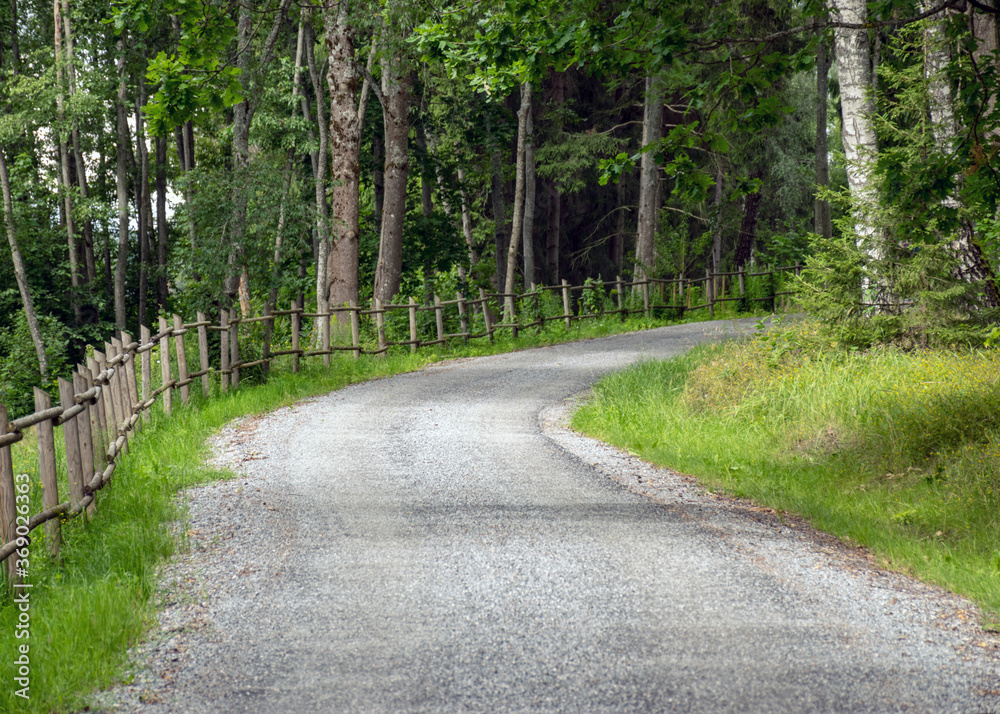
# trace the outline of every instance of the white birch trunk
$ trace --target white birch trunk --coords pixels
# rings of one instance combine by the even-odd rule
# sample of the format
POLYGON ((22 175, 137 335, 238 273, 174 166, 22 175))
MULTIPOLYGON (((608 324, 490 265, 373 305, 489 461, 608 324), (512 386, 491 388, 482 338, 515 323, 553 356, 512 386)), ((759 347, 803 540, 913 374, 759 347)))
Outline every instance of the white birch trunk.
MULTIPOLYGON (((835 31, 835 51, 841 95, 842 115, 842 140, 847 162, 847 177, 854 205, 854 218, 858 247, 875 261, 882 255, 872 218, 876 200, 871 173, 871 163, 878 151, 876 134, 872 119, 875 109, 870 45, 867 30, 838 27, 835 31)), ((864 24, 866 20, 866 0, 833 0, 832 19, 848 24, 864 24)), ((864 301, 870 303, 881 302, 885 296, 880 296, 881 289, 875 290, 866 282, 862 287, 864 301)))

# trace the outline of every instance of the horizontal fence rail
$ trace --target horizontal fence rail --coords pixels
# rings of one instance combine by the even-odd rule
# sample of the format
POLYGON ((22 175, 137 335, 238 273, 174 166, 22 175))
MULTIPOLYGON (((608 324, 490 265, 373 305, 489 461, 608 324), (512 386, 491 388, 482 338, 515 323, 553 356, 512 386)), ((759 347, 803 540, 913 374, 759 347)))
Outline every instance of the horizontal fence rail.
POLYGON ((294 300, 289 309, 268 311, 258 316, 235 316, 222 309, 217 323, 199 311, 194 322, 184 323, 179 315, 160 317, 156 334, 143 324, 138 342, 123 331, 75 369, 71 380, 58 379, 59 404, 54 406, 47 392, 34 388, 35 412, 9 422, 7 409, 0 404, 0 562, 6 562, 7 583, 17 583, 25 571, 32 531, 44 524, 49 555, 59 557, 62 523, 76 517, 91 518, 97 513, 96 494, 113 479, 118 457, 128 451, 129 437, 141 430, 158 400, 166 416, 173 414, 175 395, 187 406, 192 385, 200 384, 204 398, 211 394, 211 377, 217 373, 220 392, 239 387, 242 372, 258 366, 265 372, 276 358, 290 358, 292 372, 300 372, 303 359, 321 356, 328 367, 332 354, 383 355, 392 347, 407 347, 411 351, 456 340, 493 339, 499 330, 508 330, 516 339, 518 331, 560 321, 569 329, 574 321, 612 315, 642 314, 651 318, 653 311, 671 311, 676 317, 705 308, 713 317, 716 305, 734 301, 776 301, 792 291, 771 291, 767 296, 748 296, 747 279, 801 270, 798 265, 756 272, 707 273, 699 278, 588 281, 583 285, 534 286, 523 294, 489 293, 482 289, 471 299, 459 292, 449 301, 434 295, 432 304, 384 304, 377 300, 370 309, 351 304, 309 313, 294 300), (38 468, 43 510, 30 514, 30 484, 26 474, 14 475, 11 447, 33 426, 37 431, 38 468), (240 328, 251 329, 257 322, 263 325, 262 351, 242 358, 240 328), (64 448, 66 500, 60 502, 56 428, 64 448), (287 347, 272 349, 277 320, 288 320, 287 347), (312 348, 302 346, 302 319, 314 319, 312 348), (405 314, 408 331, 394 324, 391 332, 404 334, 408 339, 389 339, 390 322, 405 314), (197 369, 189 370, 188 342, 197 339, 197 369), (210 333, 218 336, 218 368, 210 360, 210 333), (159 361, 159 386, 154 388, 153 351, 159 361), (421 325, 420 313, 433 314, 433 322, 421 325), (333 339, 333 323, 337 325, 337 345, 333 339))

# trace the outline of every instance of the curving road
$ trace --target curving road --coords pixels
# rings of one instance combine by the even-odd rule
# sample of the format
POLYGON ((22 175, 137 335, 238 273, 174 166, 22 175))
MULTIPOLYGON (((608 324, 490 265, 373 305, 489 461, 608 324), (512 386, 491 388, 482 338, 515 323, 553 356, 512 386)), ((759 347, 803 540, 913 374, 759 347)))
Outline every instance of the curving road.
MULTIPOLYGON (((672 356, 721 330, 714 324, 682 326, 507 355, 451 362, 414 373, 348 388, 227 430, 222 450, 241 478, 191 492, 190 551, 165 574, 165 607, 156 636, 135 655, 141 666, 132 685, 113 692, 105 705, 145 712, 460 712, 551 711, 576 712, 1000 712, 997 638, 977 631, 971 605, 946 593, 879 570, 864 556, 798 524, 780 523, 761 509, 704 494, 687 481, 574 435, 559 426, 560 404, 609 371, 641 358, 672 356)), ((746 322, 722 324, 729 331, 749 328, 746 322)))

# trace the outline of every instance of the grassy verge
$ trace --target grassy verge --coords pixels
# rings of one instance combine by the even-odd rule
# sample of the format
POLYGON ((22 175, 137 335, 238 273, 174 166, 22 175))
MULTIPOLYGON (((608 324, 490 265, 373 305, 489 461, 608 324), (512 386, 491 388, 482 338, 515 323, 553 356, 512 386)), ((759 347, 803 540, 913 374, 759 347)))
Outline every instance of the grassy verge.
MULTIPOLYGON (((499 335, 495 343, 483 341, 411 354, 401 352, 384 359, 344 356, 334 359, 330 369, 312 365, 299 374, 276 368, 267 384, 251 385, 245 380, 239 390, 202 399, 192 390, 192 405, 181 409, 177 398, 173 417, 167 418, 157 410, 143 431, 131 439, 129 452, 120 462, 113 481, 98 497, 98 514, 86 526, 80 518, 64 525, 59 563, 48 558, 43 528, 35 532, 31 546, 28 638, 16 637, 20 612, 9 594, 0 593, 0 650, 4 683, 0 691, 0 711, 46 712, 78 710, 87 706, 88 693, 112 685, 121 675, 127 647, 139 639, 155 618, 154 600, 159 564, 179 547, 169 525, 183 516, 177 506, 176 492, 186 487, 227 475, 203 467, 206 437, 235 417, 266 412, 313 395, 325 393, 351 383, 413 370, 442 359, 490 354, 661 326, 665 321, 635 319, 624 323, 614 317, 575 324, 569 331, 560 322, 543 331, 524 330, 517 341, 499 335), (19 698, 13 685, 20 645, 29 645, 30 699, 19 698)), ((31 435, 14 447, 15 473, 28 475, 32 484, 32 512, 40 510, 41 494, 38 486, 36 445, 31 435)))
POLYGON ((1000 354, 996 350, 844 353, 821 343, 812 327, 804 325, 743 341, 701 348, 672 361, 644 363, 603 380, 594 390, 594 398, 574 416, 575 427, 655 462, 697 476, 706 486, 806 517, 818 528, 870 547, 888 565, 972 598, 985 610, 987 627, 995 628, 1000 620, 1000 354))

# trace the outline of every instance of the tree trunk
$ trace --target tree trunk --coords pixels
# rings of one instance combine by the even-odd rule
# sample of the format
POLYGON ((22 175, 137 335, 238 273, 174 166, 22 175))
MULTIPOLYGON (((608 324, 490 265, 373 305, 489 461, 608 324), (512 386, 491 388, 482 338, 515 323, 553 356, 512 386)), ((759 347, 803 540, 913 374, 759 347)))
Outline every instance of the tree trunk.
MULTIPOLYGON (((873 71, 867 30, 838 27, 835 31, 835 55, 838 68, 842 110, 842 140, 847 162, 847 172, 851 195, 855 202, 855 226, 859 247, 872 257, 877 258, 882 252, 874 243, 875 233, 867 214, 876 200, 871 181, 870 163, 877 153, 877 141, 872 118, 875 108, 872 93, 873 71)), ((867 21, 865 0, 834 0, 833 19, 844 23, 863 24, 867 21)))
POLYGON ((621 275, 624 265, 624 247, 626 240, 626 216, 627 210, 626 201, 625 180, 619 180, 616 189, 616 205, 617 213, 615 223, 615 231, 612 242, 611 259, 615 272, 613 277, 621 275))
MULTIPOLYGON (((68 149, 65 132, 64 66, 65 60, 62 35, 63 31, 60 0, 54 0, 53 6, 54 18, 55 70, 56 77, 57 136, 60 158, 60 178, 63 195, 63 210, 65 215, 71 282, 70 301, 76 325, 82 324, 82 312, 80 304, 80 289, 82 284, 79 266, 77 241, 72 209, 71 184, 68 149)), ((119 42, 120 56, 124 60, 124 32, 119 42)))
MULTIPOLYGON (((113 273, 111 255, 111 229, 109 221, 103 221, 102 262, 102 268, 104 296, 108 304, 113 304, 113 273)), ((104 122, 100 122, 98 139, 100 147, 99 165, 104 167, 105 159, 104 148, 107 144, 104 122)), ((107 183, 107 171, 100 171, 98 175, 98 186, 99 196, 108 196, 107 183)))
MULTIPOLYGON (((328 278, 330 282, 328 290, 330 305, 340 306, 358 301, 359 289, 358 281, 359 245, 360 126, 357 95, 359 75, 354 58, 354 34, 348 18, 346 1, 336 5, 336 15, 329 10, 326 20, 326 43, 329 60, 327 79, 330 97, 329 130, 329 151, 332 162, 332 217, 328 278)), ((346 323, 349 319, 348 314, 338 316, 337 323, 346 323)))
MULTIPOLYGON (((244 100, 233 107, 233 127, 232 150, 233 172, 232 209, 228 234, 230 246, 229 267, 226 282, 226 292, 232 298, 238 299, 242 317, 248 317, 251 311, 249 277, 246 268, 244 237, 247 216, 250 166, 249 131, 255 109, 251 99, 250 87, 245 87, 244 100)), ((253 31, 251 8, 241 4, 238 22, 238 66, 244 78, 249 72, 253 31)))
POLYGON ((502 172, 503 163, 501 151, 498 147, 494 147, 491 156, 490 170, 492 203, 494 222, 494 244, 496 268, 494 277, 495 283, 495 289, 499 290, 506 284, 506 265, 504 258, 507 249, 506 240, 508 233, 506 229, 506 210, 502 172))
POLYGON ((27 278, 17 240, 11 190, 8 170, 3 150, 0 150, 0 188, 2 188, 3 208, 7 237, 11 251, 15 276, 26 317, 29 331, 38 361, 40 374, 44 382, 48 379, 48 371, 47 358, 36 313, 34 307, 27 278))
POLYGON ((166 211, 166 191, 167 145, 165 137, 156 137, 155 142, 156 163, 155 170, 156 195, 157 233, 157 302, 162 314, 166 314, 167 292, 167 254, 168 230, 166 211))
POLYGON ((466 243, 469 257, 470 269, 476 265, 479 261, 479 255, 475 243, 472 224, 471 208, 468 195, 465 189, 465 184, 466 176, 464 168, 458 166, 457 171, 457 177, 460 185, 461 215, 461 221, 463 236, 466 243))
MULTIPOLYGON (((635 279, 642 280, 647 279, 655 268, 656 260, 655 245, 660 207, 658 199, 659 173, 653 151, 645 150, 642 155, 640 170, 640 190, 636 247, 635 279)), ((657 143, 661 137, 663 104, 661 82, 657 76, 647 76, 646 81, 643 126, 643 148, 649 147, 657 143)))
POLYGON ((374 290, 374 297, 384 303, 389 303, 399 290, 401 277, 403 232, 406 210, 406 188, 409 165, 408 155, 409 111, 411 96, 411 72, 403 63, 402 58, 391 58, 387 56, 383 58, 382 81, 382 92, 384 99, 385 165, 385 196, 382 215, 381 235, 374 290))
MULTIPOLYGON (((329 308, 330 272, 329 260, 330 244, 329 213, 326 194, 329 135, 329 126, 326 119, 323 79, 315 60, 314 39, 311 22, 312 12, 307 6, 303 11, 303 20, 307 34, 305 49, 310 78, 316 98, 316 123, 318 140, 317 147, 312 156, 315 201, 313 230, 315 250, 315 268, 317 312, 325 314, 329 308)), ((314 346, 318 348, 322 342, 322 326, 324 318, 317 318, 313 335, 314 346)), ((311 126, 308 100, 304 93, 300 103, 305 121, 311 126)))
MULTIPOLYGON (((928 81, 928 98, 935 143, 939 151, 950 156, 954 150, 953 142, 960 129, 954 113, 951 85, 945 71, 950 61, 950 50, 943 26, 944 16, 929 19, 924 31, 925 53, 925 74, 928 81)), ((967 221, 962 221, 956 238, 949 243, 959 262, 957 278, 983 285, 985 307, 996 307, 1000 302, 993 270, 976 240, 975 226, 967 221)), ((942 203, 949 208, 958 209, 962 206, 956 195, 948 195, 942 203)), ((927 0, 920 2, 921 11, 926 12, 933 6, 927 0)), ((983 38, 984 43, 988 44, 989 38, 983 38)))
MULTIPOLYGON (((415 124, 415 148, 420 167, 421 197, 421 214, 426 219, 433 215, 433 188, 434 178, 429 159, 427 137, 423 122, 425 116, 422 110, 420 118, 415 124)), ((426 263, 422 266, 424 297, 424 304, 429 305, 433 303, 434 291, 434 272, 432 264, 426 263)))
POLYGON ((149 238, 151 223, 149 180, 149 157, 146 142, 143 117, 141 109, 146 100, 144 87, 140 81, 138 98, 135 109, 136 141, 139 157, 136 196, 139 218, 137 235, 139 246, 139 292, 137 304, 139 325, 148 325, 147 314, 149 257, 149 238))
POLYGON ((528 93, 529 103, 526 114, 526 125, 524 159, 524 180, 525 184, 524 213, 522 234, 523 244, 524 276, 524 288, 527 292, 536 279, 536 274, 534 248, 534 231, 536 192, 536 171, 535 150, 533 136, 533 109, 530 101, 531 95, 530 88, 528 93))
MULTIPOLYGON (((519 111, 517 112, 518 122, 515 169, 515 187, 513 213, 510 240, 508 244, 507 260, 504 293, 513 295, 516 276, 517 260, 517 253, 520 241, 520 235, 523 228, 525 185, 525 149, 527 126, 527 116, 530 111, 532 88, 530 82, 524 82, 521 87, 521 99, 519 111)), ((507 298, 508 304, 512 304, 511 298, 507 298)), ((507 314, 506 319, 511 319, 511 315, 507 314)))
POLYGON ((712 266, 713 272, 721 272, 722 248, 722 231, 723 207, 724 162, 721 157, 717 157, 716 176, 714 191, 712 238, 712 266))
POLYGON ((129 223, 127 182, 128 160, 127 153, 130 149, 130 138, 126 114, 127 87, 125 76, 125 61, 124 42, 119 42, 118 81, 116 108, 117 149, 116 154, 116 179, 118 210, 118 248, 114 279, 114 291, 115 325, 120 330, 126 330, 126 304, 125 287, 129 234, 129 223))
POLYGON ((557 182, 553 181, 549 184, 550 197, 549 195, 548 225, 546 247, 546 253, 547 271, 551 285, 559 285, 561 277, 559 268, 560 260, 559 254, 561 241, 561 192, 557 182))
MULTIPOLYGON (((760 203, 762 196, 761 188, 746 196, 744 200, 744 209, 735 252, 734 263, 737 270, 747 265, 752 259, 755 241, 755 235, 760 203)), ((757 168, 750 177, 754 179, 761 179, 763 175, 763 170, 757 168)))
MULTIPOLYGON (((76 93, 75 68, 75 52, 68 0, 60 0, 64 34, 64 52, 68 94, 71 102, 76 93)), ((81 146, 78 122, 74 116, 70 132, 72 147, 72 160, 75 170, 75 178, 83 203, 87 204, 89 197, 89 189, 86 176, 86 166, 81 146)), ((96 278, 96 266, 94 258, 93 224, 88 217, 82 224, 82 239, 83 267, 87 284, 92 283, 96 278)))
MULTIPOLYGON (((827 43, 821 39, 817 49, 817 99, 815 157, 815 182, 818 187, 825 188, 829 186, 829 170, 827 128, 827 111, 830 61, 827 43)), ((832 238, 831 212, 829 202, 816 197, 814 201, 814 232, 827 240, 832 238)))

